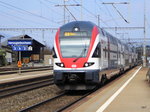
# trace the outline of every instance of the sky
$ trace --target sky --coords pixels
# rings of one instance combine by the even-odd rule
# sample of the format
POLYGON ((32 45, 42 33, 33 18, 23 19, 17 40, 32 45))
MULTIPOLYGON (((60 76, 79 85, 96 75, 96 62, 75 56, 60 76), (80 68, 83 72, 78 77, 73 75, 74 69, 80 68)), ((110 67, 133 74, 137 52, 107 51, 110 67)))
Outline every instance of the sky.
MULTIPOLYGON (((76 19, 77 20, 90 21, 98 25, 98 14, 100 18, 100 27, 143 27, 144 25, 144 0, 66 0, 66 5, 79 4, 83 5, 81 6, 67 6, 68 12, 67 9, 65 15, 66 20, 65 23, 70 22, 76 20, 70 15, 72 14, 76 19), (121 2, 127 2, 130 4, 116 4, 115 6, 120 13, 124 17, 122 18, 112 5, 108 4, 102 4, 103 2, 107 3, 112 2, 116 3, 121 2), (125 23, 124 19, 126 19, 129 23, 125 23), (70 10, 71 14, 69 12, 70 10)), ((64 1, 65 0, 0 0, 0 28, 58 28, 64 24, 64 8, 62 6, 56 7, 56 5, 63 5, 64 1)), ((42 31, 25 31, 25 35, 26 34, 41 42, 42 43, 46 44, 48 46, 53 46, 53 41, 55 37, 56 30, 52 30, 50 31, 45 31, 44 34, 44 39, 43 36, 42 31)), ((141 29, 136 29, 132 30, 106 30, 115 36, 120 39, 126 39, 130 38, 130 40, 138 41, 134 38, 143 38, 143 30, 141 29)), ((150 14, 149 12, 150 8, 149 6, 150 2, 149 0, 145 0, 146 2, 146 38, 149 38, 150 32, 149 30, 150 26, 150 14)), ((24 33, 21 31, 1 31, 0 29, 0 34, 4 35, 6 38, 1 41, 4 41, 11 37, 21 35, 24 33)), ((138 44, 142 44, 139 41, 138 44)), ((149 44, 148 41, 147 44, 149 44)))

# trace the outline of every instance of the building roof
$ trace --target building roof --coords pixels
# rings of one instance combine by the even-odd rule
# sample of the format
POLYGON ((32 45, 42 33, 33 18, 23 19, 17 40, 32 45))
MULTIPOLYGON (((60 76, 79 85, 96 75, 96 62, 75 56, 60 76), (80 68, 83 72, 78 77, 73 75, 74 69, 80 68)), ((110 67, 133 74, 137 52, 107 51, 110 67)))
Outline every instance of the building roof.
POLYGON ((7 46, 8 44, 8 40, 22 40, 23 38, 26 39, 32 40, 34 42, 38 43, 38 45, 42 46, 40 47, 45 47, 45 45, 44 45, 38 41, 27 35, 22 35, 18 36, 12 37, 7 40, 3 42, 2 41, 2 46, 7 46))

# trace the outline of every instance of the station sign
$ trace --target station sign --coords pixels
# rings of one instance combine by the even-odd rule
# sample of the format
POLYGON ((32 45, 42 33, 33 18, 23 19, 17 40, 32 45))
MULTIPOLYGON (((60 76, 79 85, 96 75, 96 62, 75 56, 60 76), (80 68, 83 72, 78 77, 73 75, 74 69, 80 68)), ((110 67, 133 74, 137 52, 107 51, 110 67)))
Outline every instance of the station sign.
POLYGON ((32 43, 32 40, 26 40, 22 39, 24 40, 8 40, 8 45, 10 45, 11 46, 13 51, 32 51, 33 49, 32 45, 31 47, 32 43))
POLYGON ((15 51, 32 51, 33 47, 32 49, 32 46, 12 46, 12 50, 15 51))
POLYGON ((10 46, 15 45, 13 46, 20 45, 32 45, 32 40, 8 40, 8 45, 12 45, 10 46))

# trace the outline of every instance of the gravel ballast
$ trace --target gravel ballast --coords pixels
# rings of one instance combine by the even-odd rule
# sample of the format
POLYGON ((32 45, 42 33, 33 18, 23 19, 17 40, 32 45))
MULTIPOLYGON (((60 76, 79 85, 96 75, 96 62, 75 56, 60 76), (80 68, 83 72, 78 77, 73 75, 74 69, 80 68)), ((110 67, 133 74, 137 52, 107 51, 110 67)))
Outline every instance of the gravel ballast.
POLYGON ((26 92, 11 96, 5 98, 1 98, 0 101, 0 112, 16 112, 27 107, 47 99, 55 96, 61 93, 61 90, 54 85, 50 85, 50 86, 43 87, 41 88, 26 92))

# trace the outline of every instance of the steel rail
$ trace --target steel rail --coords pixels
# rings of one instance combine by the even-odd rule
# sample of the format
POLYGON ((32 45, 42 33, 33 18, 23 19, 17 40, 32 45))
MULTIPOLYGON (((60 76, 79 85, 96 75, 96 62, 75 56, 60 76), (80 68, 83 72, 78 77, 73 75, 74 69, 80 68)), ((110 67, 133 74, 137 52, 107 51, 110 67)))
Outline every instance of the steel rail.
MULTIPOLYGON (((52 70, 52 67, 49 68, 32 68, 32 69, 30 68, 30 69, 23 69, 23 70, 21 70, 21 72, 25 73, 25 72, 44 71, 44 70, 52 70)), ((18 73, 18 70, 15 69, 15 70, 9 70, 9 69, 7 70, 6 68, 5 71, 2 71, 0 72, 0 75, 4 75, 4 74, 13 74, 13 73, 18 73), (9 70, 9 71, 8 70, 9 70)))
POLYGON ((88 93, 84 95, 80 98, 74 101, 63 107, 55 111, 56 112, 61 112, 74 104, 80 101, 86 97, 94 92, 96 90, 93 91, 88 93))
POLYGON ((45 100, 35 104, 26 108, 19 111, 20 112, 25 112, 30 110, 36 107, 46 103, 49 102, 50 102, 57 99, 58 98, 59 98, 65 95, 67 93, 64 92, 56 96, 45 100))
POLYGON ((39 88, 50 85, 54 84, 53 80, 51 77, 50 79, 46 79, 45 81, 45 79, 41 81, 32 82, 25 84, 19 85, 12 87, 7 88, 5 89, 1 89, 0 92, 0 98, 4 98, 4 97, 16 94, 27 91, 39 88))
MULTIPOLYGON (((42 68, 52 68, 54 66, 40 66, 36 67, 22 67, 23 70, 27 69, 31 69, 42 68)), ((0 67, 0 70, 17 70, 19 68, 17 67, 0 67)))
MULTIPOLYGON (((61 112, 74 104, 80 101, 89 95, 100 89, 102 89, 106 88, 112 84, 113 82, 114 84, 114 81, 118 80, 124 76, 123 74, 124 74, 130 69, 127 70, 123 73, 119 75, 118 76, 113 78, 110 80, 107 81, 107 83, 106 81, 104 85, 98 87, 91 91, 86 94, 85 94, 76 100, 72 102, 57 110, 54 112, 61 112)), ((54 100, 58 98, 61 98, 59 97, 65 95, 65 93, 61 93, 63 94, 59 96, 59 95, 52 98, 46 100, 33 105, 24 109, 19 111, 20 112, 24 112, 29 111, 37 107, 49 102, 54 100)))
POLYGON ((102 85, 96 88, 90 92, 84 95, 80 98, 63 107, 55 111, 56 112, 61 112, 65 110, 70 107, 76 103, 80 101, 89 95, 100 89, 102 89, 106 88, 113 83, 115 82, 113 81, 116 81, 123 77, 125 75, 122 75, 127 73, 125 72, 127 72, 131 69, 126 70, 123 74, 122 72, 121 74, 117 76, 112 78, 112 79, 107 80, 107 82, 106 82, 102 85))

